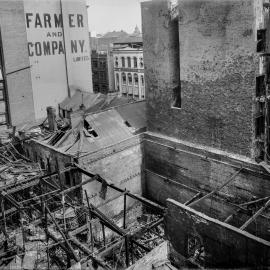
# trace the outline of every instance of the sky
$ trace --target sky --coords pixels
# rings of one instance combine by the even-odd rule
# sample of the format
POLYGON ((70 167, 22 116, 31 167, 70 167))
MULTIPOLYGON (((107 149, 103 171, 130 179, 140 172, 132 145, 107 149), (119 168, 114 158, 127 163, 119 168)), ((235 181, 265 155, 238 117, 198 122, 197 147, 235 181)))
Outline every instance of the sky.
POLYGON ((88 0, 89 6, 88 10, 89 32, 95 32, 99 34, 104 34, 109 31, 116 31, 123 30, 131 34, 134 30, 137 24, 141 31, 141 19, 140 0, 88 0))

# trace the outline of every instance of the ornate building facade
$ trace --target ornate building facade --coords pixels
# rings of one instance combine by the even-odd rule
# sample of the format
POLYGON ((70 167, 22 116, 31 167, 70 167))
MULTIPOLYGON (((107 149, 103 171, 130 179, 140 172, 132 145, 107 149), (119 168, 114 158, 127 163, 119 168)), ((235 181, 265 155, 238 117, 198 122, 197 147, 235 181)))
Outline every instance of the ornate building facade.
POLYGON ((136 99, 145 99, 145 88, 144 71, 143 48, 142 36, 138 33, 138 29, 136 29, 133 35, 116 43, 114 43, 113 52, 114 65, 114 69, 115 89, 119 91, 120 95, 130 97, 136 99))

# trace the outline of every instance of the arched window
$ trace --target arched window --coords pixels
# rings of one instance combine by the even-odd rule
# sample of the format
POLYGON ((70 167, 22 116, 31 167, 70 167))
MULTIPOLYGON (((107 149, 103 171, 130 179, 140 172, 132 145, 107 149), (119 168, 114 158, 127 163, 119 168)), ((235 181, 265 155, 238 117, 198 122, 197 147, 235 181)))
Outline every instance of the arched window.
POLYGON ((125 57, 121 57, 122 67, 125 67, 125 57))
POLYGON ((129 67, 131 67, 131 57, 127 57, 128 68, 129 67))
POLYGON ((141 56, 140 61, 140 68, 143 68, 144 67, 143 58, 141 56))
POLYGON ((115 67, 118 67, 119 66, 118 57, 115 57, 115 67))
POLYGON ((145 76, 141 75, 141 85, 144 86, 144 77, 145 76))
POLYGON ((135 86, 138 86, 138 74, 136 73, 134 73, 134 82, 135 86))
POLYGON ((133 58, 134 64, 134 68, 137 68, 138 66, 137 61, 137 57, 135 57, 133 58))
POLYGON ((122 76, 122 84, 125 85, 126 85, 126 75, 123 71, 122 76))
POLYGON ((132 85, 133 81, 132 83, 133 80, 132 79, 132 74, 130 73, 128 73, 128 84, 131 85, 132 85))

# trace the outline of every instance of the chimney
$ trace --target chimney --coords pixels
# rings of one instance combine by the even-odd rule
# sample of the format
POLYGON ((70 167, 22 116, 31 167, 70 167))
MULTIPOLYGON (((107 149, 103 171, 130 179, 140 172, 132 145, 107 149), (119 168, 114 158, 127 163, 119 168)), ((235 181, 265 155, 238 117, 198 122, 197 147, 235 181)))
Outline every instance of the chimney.
POLYGON ((50 106, 51 107, 47 107, 47 116, 48 120, 49 128, 50 131, 54 131, 57 130, 56 119, 56 112, 55 108, 54 108, 50 106))

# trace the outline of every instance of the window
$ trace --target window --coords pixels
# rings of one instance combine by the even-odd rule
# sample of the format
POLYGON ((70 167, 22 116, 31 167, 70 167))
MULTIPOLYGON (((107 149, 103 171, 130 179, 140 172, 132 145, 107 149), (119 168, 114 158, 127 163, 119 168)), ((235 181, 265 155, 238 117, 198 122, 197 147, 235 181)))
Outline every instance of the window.
POLYGON ((99 92, 99 85, 98 84, 94 84, 94 91, 95 93, 99 92))
POLYGON ((128 84, 131 85, 132 85, 133 81, 132 78, 132 74, 130 73, 128 73, 128 84))
POLYGON ((118 67, 119 66, 118 57, 115 57, 115 67, 118 67))
POLYGON ((137 62, 137 57, 135 57, 133 58, 134 64, 134 68, 137 68, 138 67, 137 62))
POLYGON ((45 170, 43 169, 45 169, 45 164, 42 158, 40 158, 40 163, 41 169, 45 170))
POLYGON ((122 84, 125 85, 126 85, 126 75, 123 71, 122 76, 122 84))
POLYGON ((131 68, 131 58, 129 57, 127 57, 128 67, 131 68))
POLYGON ((140 68, 143 68, 144 67, 143 58, 141 56, 140 61, 140 68))
POLYGON ((120 74, 116 73, 116 90, 119 91, 120 90, 119 85, 119 75, 120 74))
POLYGON ((70 172, 65 172, 65 183, 67 186, 71 186, 70 172))
POLYGON ((265 79, 265 75, 261 75, 261 76, 256 77, 256 97, 260 97, 265 95, 266 93, 265 79))
POLYGON ((179 24, 177 19, 176 19, 172 21, 172 32, 174 33, 172 41, 173 44, 172 49, 173 47, 173 52, 175 56, 173 63, 173 70, 174 72, 172 76, 173 76, 174 85, 172 88, 172 108, 181 108, 181 91, 180 72, 180 54, 179 31, 179 24))
POLYGON ((134 82, 135 86, 138 86, 138 75, 136 72, 134 75, 134 82))
POLYGON ((106 80, 106 76, 105 72, 101 72, 100 71, 99 76, 100 81, 102 81, 106 80))
POLYGON ((93 68, 98 68, 98 61, 97 60, 93 60, 93 68))
POLYGON ((102 68, 106 68, 106 61, 105 60, 101 60, 100 63, 100 67, 102 68))
POLYGON ((125 57, 121 57, 122 67, 125 67, 125 57))
POLYGON ((265 51, 266 43, 266 29, 261 29, 257 31, 257 52, 263 52, 265 51))
POLYGON ((141 75, 141 85, 144 86, 144 77, 145 76, 141 75))

